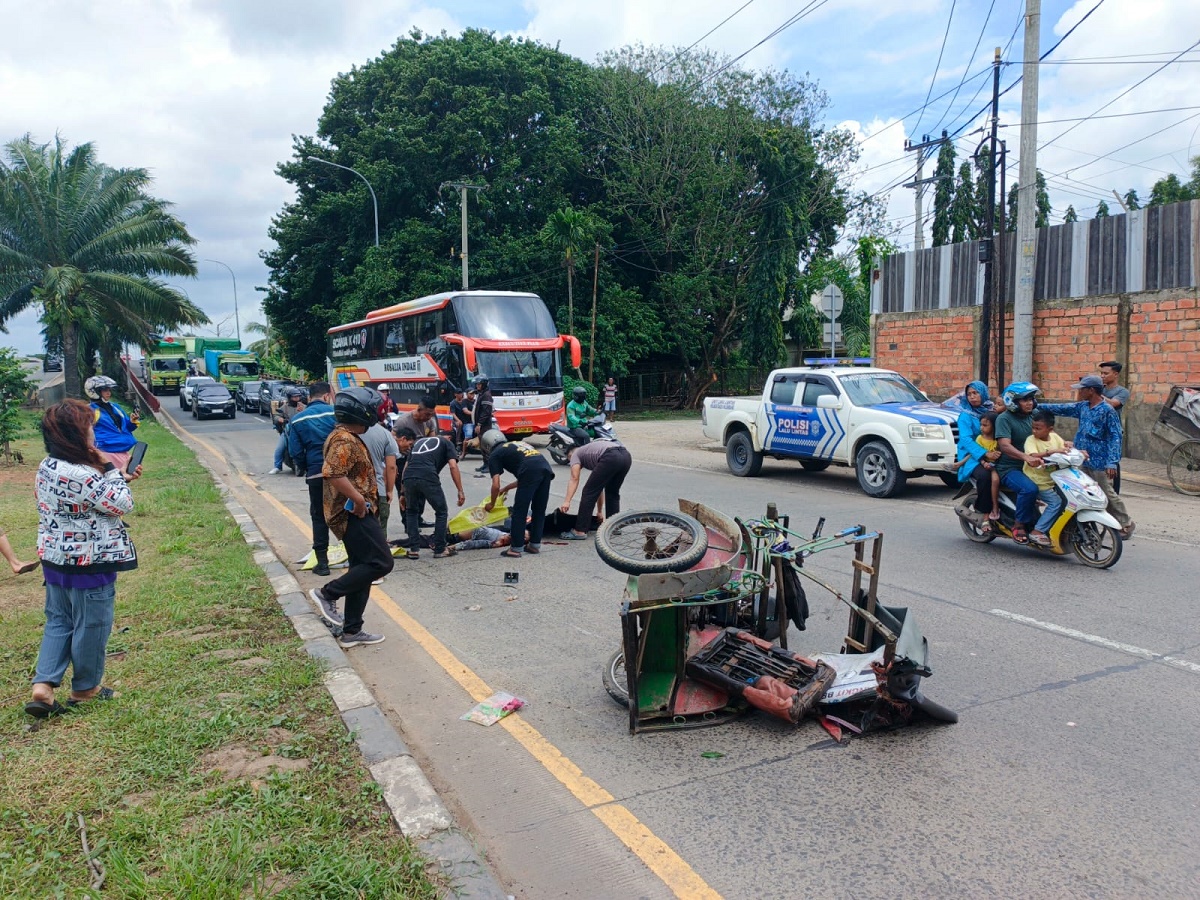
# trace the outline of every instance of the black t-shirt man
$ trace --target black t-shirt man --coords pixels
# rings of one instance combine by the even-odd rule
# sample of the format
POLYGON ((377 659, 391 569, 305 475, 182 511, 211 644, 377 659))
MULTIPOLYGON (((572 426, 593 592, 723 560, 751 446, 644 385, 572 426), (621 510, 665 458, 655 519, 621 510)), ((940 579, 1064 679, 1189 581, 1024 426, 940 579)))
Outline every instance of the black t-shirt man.
POLYGON ((545 470, 553 473, 552 467, 538 449, 523 441, 509 441, 494 448, 488 460, 488 467, 491 475, 498 476, 505 472, 512 474, 520 481, 534 470, 545 470))
POLYGON ((452 443, 441 435, 436 437, 421 437, 414 442, 409 451, 403 474, 403 482, 418 480, 425 481, 438 481, 440 473, 450 460, 457 460, 457 453, 452 443))

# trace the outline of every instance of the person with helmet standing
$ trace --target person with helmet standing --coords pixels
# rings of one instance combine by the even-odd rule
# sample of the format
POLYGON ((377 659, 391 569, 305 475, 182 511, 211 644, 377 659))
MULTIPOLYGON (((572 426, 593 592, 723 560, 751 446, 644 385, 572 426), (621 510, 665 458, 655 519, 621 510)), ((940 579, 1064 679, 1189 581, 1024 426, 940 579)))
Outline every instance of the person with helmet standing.
POLYGON ((479 445, 484 457, 484 463, 476 470, 481 473, 489 472, 488 459, 489 449, 483 446, 482 437, 487 431, 494 429, 494 403, 492 395, 489 389, 489 380, 487 375, 479 374, 474 380, 476 395, 473 413, 474 434, 480 441, 479 445))
MULTIPOLYGON (((284 464, 284 456, 288 446, 287 428, 291 419, 306 408, 302 402, 303 392, 297 387, 289 387, 285 393, 285 402, 279 405, 272 414, 273 424, 279 434, 279 438, 274 453, 273 467, 267 474, 272 475, 279 474, 284 464)), ((293 465, 297 466, 301 464, 293 461, 293 465)))
POLYGON ((1033 468, 1040 468, 1044 462, 1036 455, 1026 454, 1023 449, 1033 432, 1031 415, 1037 404, 1036 398, 1041 389, 1029 382, 1014 382, 1003 391, 1002 398, 1006 411, 997 418, 995 430, 1000 457, 996 464, 1002 487, 1016 493, 1016 508, 1013 538, 1019 543, 1028 543, 1028 529, 1033 528, 1039 517, 1037 502, 1039 488, 1022 470, 1026 464, 1033 468))
POLYGON ((500 556, 520 558, 524 549, 535 555, 540 552, 551 482, 555 476, 550 464, 536 448, 522 441, 506 441, 502 432, 493 428, 481 435, 481 447, 488 456, 488 467, 492 476, 491 495, 483 509, 490 512, 501 495, 516 487, 512 508, 510 530, 511 544, 500 556), (515 476, 517 480, 501 488, 501 473, 506 471, 515 476), (525 524, 527 516, 531 517, 529 523, 527 544, 525 524))
POLYGON ((566 405, 566 411, 568 427, 572 429, 586 429, 588 422, 600 411, 588 404, 587 391, 582 385, 578 385, 572 389, 572 400, 566 405))
POLYGON ((337 423, 323 444, 323 511, 328 528, 345 544, 349 566, 347 572, 321 588, 311 589, 309 593, 323 619, 331 625, 342 630, 338 640, 345 649, 383 642, 384 636, 363 631, 363 617, 372 583, 388 575, 394 567, 394 561, 379 520, 373 513, 379 501, 375 469, 371 456, 361 437, 371 426, 377 424, 383 399, 377 390, 365 387, 357 387, 336 393, 332 412, 337 423), (344 598, 344 613, 338 613, 337 604, 344 598))
POLYGON ((91 401, 91 408, 97 412, 97 419, 94 426, 95 446, 118 470, 123 471, 129 462, 130 452, 137 441, 132 432, 138 428, 138 414, 135 407, 131 415, 127 415, 119 405, 112 402, 112 391, 118 385, 111 377, 98 375, 87 379, 84 386, 85 393, 91 401))
POLYGON ((314 573, 327 577, 330 573, 328 562, 329 531, 323 509, 323 486, 324 442, 336 425, 333 407, 329 403, 331 388, 327 382, 314 382, 310 388, 310 400, 304 411, 294 415, 287 430, 289 451, 294 463, 304 469, 309 495, 309 508, 313 540, 312 546, 317 558, 314 573))

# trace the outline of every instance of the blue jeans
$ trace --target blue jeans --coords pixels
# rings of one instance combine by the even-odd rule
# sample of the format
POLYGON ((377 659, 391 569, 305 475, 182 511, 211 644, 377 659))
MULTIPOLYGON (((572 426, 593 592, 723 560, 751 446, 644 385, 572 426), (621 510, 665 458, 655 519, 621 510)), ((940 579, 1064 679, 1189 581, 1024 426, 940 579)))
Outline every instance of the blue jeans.
POLYGON ((1019 469, 1009 469, 1001 475, 1001 487, 1014 491, 1016 495, 1016 522, 1027 527, 1038 520, 1038 511, 1036 501, 1039 493, 1037 485, 1019 469))
POLYGON ((1041 489, 1038 496, 1046 505, 1044 510, 1037 522, 1034 530, 1047 534, 1063 508, 1064 502, 1059 493, 1054 489, 1041 489))
POLYGON ((284 432, 279 435, 279 438, 274 453, 274 469, 282 469, 283 465, 283 459, 284 453, 287 448, 287 434, 284 432))
POLYGON ((72 690, 78 693, 91 690, 102 683, 105 668, 107 643, 112 627, 114 615, 115 583, 100 587, 74 589, 46 584, 45 616, 46 620, 33 683, 47 683, 57 688, 62 682, 69 664, 73 667, 72 690))

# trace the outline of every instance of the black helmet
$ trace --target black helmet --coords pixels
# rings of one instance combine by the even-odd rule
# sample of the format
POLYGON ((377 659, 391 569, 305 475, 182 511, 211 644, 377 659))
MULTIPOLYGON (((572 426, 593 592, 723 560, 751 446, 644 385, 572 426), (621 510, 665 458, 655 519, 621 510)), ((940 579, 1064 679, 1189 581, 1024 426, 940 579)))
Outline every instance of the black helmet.
POLYGON ((355 387, 337 393, 334 402, 334 410, 335 420, 340 423, 361 425, 369 428, 380 421, 380 408, 384 400, 379 392, 369 387, 355 387))
POLYGON ((303 397, 303 391, 297 387, 293 386, 285 389, 285 397, 288 399, 303 397))
POLYGON ((486 374, 478 374, 473 380, 473 384, 476 390, 486 390, 490 381, 486 374))
POLYGON ((587 401, 587 390, 582 386, 577 386, 573 388, 572 395, 573 400, 578 403, 583 403, 587 401))

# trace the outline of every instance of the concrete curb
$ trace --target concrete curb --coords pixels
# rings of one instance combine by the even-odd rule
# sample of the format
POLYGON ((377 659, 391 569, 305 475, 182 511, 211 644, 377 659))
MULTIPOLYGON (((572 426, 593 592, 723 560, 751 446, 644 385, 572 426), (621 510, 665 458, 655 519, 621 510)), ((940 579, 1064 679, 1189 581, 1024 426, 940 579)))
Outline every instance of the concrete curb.
POLYGON ((196 458, 209 471, 228 509, 254 553, 254 560, 270 581, 280 607, 302 641, 305 652, 326 664, 325 684, 370 773, 381 788, 386 803, 399 830, 438 867, 450 886, 448 896, 511 900, 472 842, 463 834, 399 734, 385 716, 371 692, 350 665, 346 655, 301 590, 299 583, 270 547, 252 515, 235 498, 202 456, 196 458))

